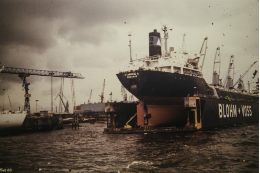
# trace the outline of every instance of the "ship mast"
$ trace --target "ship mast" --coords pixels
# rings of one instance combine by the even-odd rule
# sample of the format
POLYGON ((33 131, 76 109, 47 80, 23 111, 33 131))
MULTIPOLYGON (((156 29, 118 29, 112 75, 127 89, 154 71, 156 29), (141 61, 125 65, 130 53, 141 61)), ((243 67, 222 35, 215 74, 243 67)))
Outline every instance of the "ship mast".
POLYGON ((185 38, 186 34, 184 32, 183 39, 182 48, 184 55, 186 53, 186 49, 185 38))
POLYGON ((167 26, 165 25, 164 24, 162 30, 164 31, 164 35, 165 45, 165 55, 166 57, 168 53, 167 52, 167 41, 168 37, 167 26))
POLYGON ((131 36, 132 36, 130 32, 128 36, 130 37, 129 43, 130 51, 130 62, 132 62, 132 58, 131 47, 131 36))

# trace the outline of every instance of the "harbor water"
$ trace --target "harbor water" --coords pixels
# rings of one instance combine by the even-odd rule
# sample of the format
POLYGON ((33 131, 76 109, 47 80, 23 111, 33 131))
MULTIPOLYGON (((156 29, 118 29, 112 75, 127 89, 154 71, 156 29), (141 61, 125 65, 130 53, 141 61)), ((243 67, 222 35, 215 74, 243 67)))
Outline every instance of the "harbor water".
POLYGON ((259 172, 259 125, 257 124, 216 129, 208 131, 148 134, 144 133, 140 134, 108 134, 102 133, 107 124, 97 124, 81 123, 79 129, 71 129, 71 125, 64 125, 64 129, 45 132, 23 133, 23 134, 0 136, 0 171, 13 172, 78 172, 202 172, 200 171, 209 172, 259 172))

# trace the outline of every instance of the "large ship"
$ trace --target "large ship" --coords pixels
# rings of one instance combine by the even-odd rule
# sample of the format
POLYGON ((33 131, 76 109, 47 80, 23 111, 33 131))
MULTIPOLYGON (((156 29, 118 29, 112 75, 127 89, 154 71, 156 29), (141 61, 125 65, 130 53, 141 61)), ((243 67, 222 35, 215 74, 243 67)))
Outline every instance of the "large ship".
MULTIPOLYGON (((258 88, 253 93, 245 90, 242 78, 256 62, 254 62, 244 74, 242 74, 237 82, 233 82, 234 76, 234 55, 231 56, 227 75, 224 82, 219 77, 220 67, 219 47, 217 48, 214 62, 213 73, 213 79, 212 84, 208 84, 203 77, 202 71, 207 49, 207 36, 204 40, 199 54, 189 55, 184 48, 180 51, 176 51, 171 46, 169 53, 167 50, 167 43, 168 35, 166 26, 163 26, 165 51, 162 53, 161 45, 157 43, 161 41, 160 33, 155 30, 149 33, 149 56, 135 60, 130 59, 129 70, 121 72, 116 75, 124 87, 137 98, 141 101, 137 107, 137 125, 141 127, 162 126, 174 126, 179 128, 196 129, 209 128, 213 127, 231 125, 243 123, 249 123, 258 122, 259 118, 259 101, 258 88)), ((255 84, 259 87, 259 81, 255 84)))
POLYGON ((14 130, 22 126, 23 123, 27 114, 27 112, 25 111, 17 111, 13 112, 13 111, 6 110, 1 112, 0 113, 0 129, 1 133, 3 131, 10 130, 14 130))

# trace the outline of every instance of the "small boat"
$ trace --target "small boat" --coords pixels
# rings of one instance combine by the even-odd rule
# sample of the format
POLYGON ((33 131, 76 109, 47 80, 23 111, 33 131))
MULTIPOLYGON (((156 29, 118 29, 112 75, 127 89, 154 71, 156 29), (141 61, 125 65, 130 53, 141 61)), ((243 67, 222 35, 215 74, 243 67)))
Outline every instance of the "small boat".
POLYGON ((63 119, 63 124, 69 124, 73 122, 73 118, 67 118, 63 119))

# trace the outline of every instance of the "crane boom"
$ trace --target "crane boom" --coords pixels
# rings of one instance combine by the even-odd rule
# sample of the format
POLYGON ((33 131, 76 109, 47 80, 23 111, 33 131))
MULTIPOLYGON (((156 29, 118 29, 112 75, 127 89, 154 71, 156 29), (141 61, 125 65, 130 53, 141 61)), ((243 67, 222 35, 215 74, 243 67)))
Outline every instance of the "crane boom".
POLYGON ((236 86, 239 82, 248 72, 254 65, 254 64, 258 62, 259 61, 255 61, 246 71, 243 75, 242 74, 233 86, 234 88, 235 86, 235 84, 236 86))
POLYGON ((54 100, 56 100, 59 95, 59 97, 60 99, 65 109, 66 109, 66 106, 62 98, 62 96, 67 100, 65 96, 63 94, 59 93, 58 94, 54 100))
POLYGON ((220 73, 220 66, 221 62, 220 53, 220 47, 217 47, 216 51, 215 56, 213 67, 213 79, 212 81, 213 85, 219 85, 220 81, 219 79, 220 73), (218 68, 218 73, 217 70, 217 66, 218 68))
POLYGON ((75 78, 84 79, 84 77, 82 77, 80 73, 63 72, 55 71, 41 70, 31 69, 19 68, 11 67, 7 67, 1 66, 2 70, 0 72, 2 73, 19 74, 35 75, 42 76, 62 77, 71 78, 75 78))
POLYGON ((92 92, 92 88, 91 90, 88 102, 89 104, 91 102, 92 92))
POLYGON ((206 55, 207 45, 208 37, 205 37, 200 51, 200 55, 202 56, 203 55, 203 60, 201 67, 201 71, 202 71, 205 59, 206 55), (204 53, 205 54, 202 54, 202 51, 204 46, 204 42, 205 43, 205 47, 204 50, 205 48, 204 53))
POLYGON ((228 89, 233 87, 234 71, 234 55, 231 55, 229 64, 228 68, 228 72, 224 82, 224 86, 227 90, 228 89), (232 69, 233 71, 233 77, 231 78, 230 74, 232 69))

